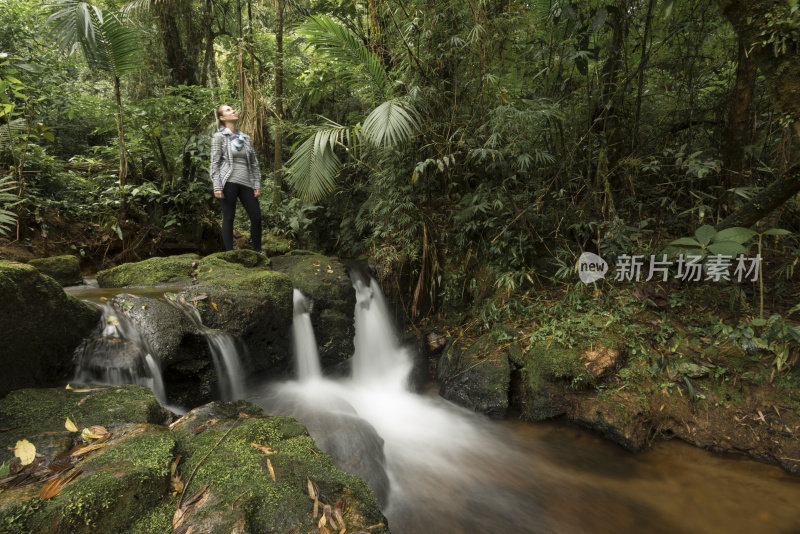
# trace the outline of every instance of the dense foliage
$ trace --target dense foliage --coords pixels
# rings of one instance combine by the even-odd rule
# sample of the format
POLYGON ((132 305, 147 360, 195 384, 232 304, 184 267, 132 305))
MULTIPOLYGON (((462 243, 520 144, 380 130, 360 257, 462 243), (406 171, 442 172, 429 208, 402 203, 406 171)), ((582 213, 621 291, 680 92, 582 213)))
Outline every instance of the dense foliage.
MULTIPOLYGON (((272 235, 343 256, 370 255, 388 286, 403 294, 406 318, 487 303, 487 298, 557 284, 568 290, 577 284, 574 264, 582 251, 595 251, 612 264, 621 254, 659 254, 670 241, 704 227, 752 226, 760 237, 745 244, 753 254, 758 242, 772 288, 769 305, 784 309, 798 257, 794 237, 763 234, 768 228, 798 229, 796 194, 800 137, 797 59, 800 48, 798 0, 694 2, 683 0, 530 1, 484 0, 341 1, 155 0, 81 2, 61 0, 46 5, 30 0, 3 0, 0 17, 0 228, 11 241, 45 237, 105 262, 116 262, 179 249, 218 249, 217 207, 211 198, 207 162, 214 106, 227 102, 243 110, 242 129, 252 135, 266 178, 262 209, 272 235)), ((758 287, 741 287, 743 300, 755 303, 758 287)))

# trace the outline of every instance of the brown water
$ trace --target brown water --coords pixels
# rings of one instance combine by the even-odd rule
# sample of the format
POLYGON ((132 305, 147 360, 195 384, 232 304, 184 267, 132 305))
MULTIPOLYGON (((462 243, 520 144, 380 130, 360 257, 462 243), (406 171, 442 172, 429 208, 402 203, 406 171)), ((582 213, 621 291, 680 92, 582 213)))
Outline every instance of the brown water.
POLYGON ((527 458, 527 465, 519 465, 517 471, 493 470, 502 480, 491 480, 492 485, 510 487, 527 494, 535 517, 529 515, 530 510, 519 509, 517 519, 507 522, 501 520, 498 531, 484 525, 470 532, 512 532, 663 533, 800 533, 800 477, 790 476, 778 468, 738 457, 717 456, 679 441, 659 442, 650 450, 637 454, 632 454, 593 434, 574 427, 555 423, 531 424, 509 421, 496 424, 498 431, 495 435, 503 438, 507 445, 527 458))

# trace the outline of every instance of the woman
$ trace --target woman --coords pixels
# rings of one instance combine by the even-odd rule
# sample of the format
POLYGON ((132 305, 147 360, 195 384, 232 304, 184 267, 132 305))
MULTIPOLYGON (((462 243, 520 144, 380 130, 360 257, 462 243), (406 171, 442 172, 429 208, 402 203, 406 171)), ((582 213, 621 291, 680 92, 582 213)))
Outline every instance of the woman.
POLYGON ((223 215, 222 236, 226 250, 233 250, 233 224, 237 198, 241 201, 250 219, 250 233, 253 249, 262 254, 261 241, 262 228, 261 223, 261 213, 258 200, 260 193, 260 172, 257 159, 250 137, 238 130, 236 126, 238 119, 236 111, 228 105, 221 105, 216 109, 217 125, 218 130, 212 138, 210 165, 210 174, 214 191, 214 196, 220 200, 223 215))

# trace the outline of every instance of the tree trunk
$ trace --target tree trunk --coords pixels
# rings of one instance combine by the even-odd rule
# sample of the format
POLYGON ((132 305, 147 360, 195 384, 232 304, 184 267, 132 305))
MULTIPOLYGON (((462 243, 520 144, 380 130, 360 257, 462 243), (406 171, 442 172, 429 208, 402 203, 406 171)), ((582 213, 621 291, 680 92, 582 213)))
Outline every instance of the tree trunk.
POLYGON ((117 119, 120 154, 119 183, 121 199, 120 216, 120 222, 124 221, 127 217, 127 199, 125 195, 124 188, 126 184, 128 168, 127 153, 125 142, 124 123, 124 114, 121 101, 120 80, 118 76, 114 76, 113 82, 114 86, 114 92, 118 113, 117 119))
POLYGON ((175 10, 176 4, 172 2, 157 2, 155 5, 160 36, 164 47, 167 65, 174 85, 188 85, 196 83, 196 69, 182 45, 181 35, 175 10))
POLYGON ((282 179, 281 171, 282 165, 282 152, 283 88, 283 14, 284 4, 283 0, 274 0, 276 16, 275 21, 276 50, 275 65, 275 115, 276 113, 275 126, 273 176, 273 204, 277 207, 280 203, 281 199, 282 179))
POLYGON ((756 67, 748 53, 748 44, 740 38, 738 44, 738 62, 734 87, 730 100, 728 118, 724 135, 724 144, 722 152, 724 179, 726 188, 740 186, 742 182, 742 175, 744 160, 744 146, 749 142, 749 122, 750 110, 756 78, 756 67))
POLYGON ((638 143, 638 131, 640 119, 641 105, 645 79, 646 64, 649 58, 649 52, 648 48, 649 42, 649 35, 651 30, 652 16, 655 0, 649 0, 648 6, 645 18, 645 28, 642 40, 641 51, 641 58, 639 68, 639 75, 636 99, 634 120, 633 127, 633 132, 631 136, 631 143, 632 151, 635 150, 638 143))
POLYGON ((747 46, 756 65, 763 73, 775 107, 793 133, 794 142, 789 151, 788 171, 748 204, 722 221, 720 227, 741 226, 750 226, 800 192, 800 152, 797 148, 800 143, 800 64, 792 47, 793 43, 790 38, 787 50, 775 52, 772 43, 761 44, 767 37, 761 34, 765 27, 764 21, 771 17, 776 20, 787 19, 789 15, 789 4, 783 0, 718 0, 722 11, 732 24, 742 42, 747 46))

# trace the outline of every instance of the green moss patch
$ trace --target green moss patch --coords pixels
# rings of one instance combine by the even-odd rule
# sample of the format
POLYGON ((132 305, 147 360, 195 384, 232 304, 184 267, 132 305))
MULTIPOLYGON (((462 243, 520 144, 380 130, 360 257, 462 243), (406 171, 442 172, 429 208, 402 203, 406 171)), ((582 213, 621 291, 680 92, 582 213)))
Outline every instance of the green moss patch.
POLYGON ((192 264, 200 260, 200 256, 193 254, 185 254, 176 256, 151 258, 140 262, 126 263, 97 273, 97 280, 100 287, 148 286, 171 283, 187 283, 191 281, 194 268, 192 264))
POLYGON ((53 278, 62 286, 78 284, 82 283, 82 276, 80 268, 80 263, 77 257, 70 255, 64 255, 45 258, 32 259, 28 263, 36 268, 44 274, 53 278))

